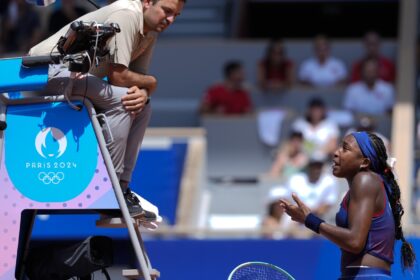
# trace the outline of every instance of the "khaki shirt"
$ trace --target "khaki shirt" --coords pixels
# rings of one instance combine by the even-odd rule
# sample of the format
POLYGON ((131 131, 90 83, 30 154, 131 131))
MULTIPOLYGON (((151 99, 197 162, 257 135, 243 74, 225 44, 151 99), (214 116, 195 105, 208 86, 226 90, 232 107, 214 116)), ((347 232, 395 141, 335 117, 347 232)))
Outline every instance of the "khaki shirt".
MULTIPOLYGON (((98 66, 93 66, 89 72, 92 74, 101 78, 107 76, 109 68, 109 63, 114 63, 121 64, 138 73, 147 74, 148 69, 153 49, 157 36, 157 32, 150 32, 145 35, 143 33, 143 10, 141 0, 119 0, 102 8, 87 14, 77 19, 79 21, 103 23, 117 23, 122 31, 116 34, 109 42, 110 55, 101 59, 98 66)), ((40 55, 48 55, 52 52, 58 52, 57 47, 57 43, 61 36, 65 36, 70 27, 71 22, 53 35, 35 46, 29 51, 29 55, 33 56, 40 55)))

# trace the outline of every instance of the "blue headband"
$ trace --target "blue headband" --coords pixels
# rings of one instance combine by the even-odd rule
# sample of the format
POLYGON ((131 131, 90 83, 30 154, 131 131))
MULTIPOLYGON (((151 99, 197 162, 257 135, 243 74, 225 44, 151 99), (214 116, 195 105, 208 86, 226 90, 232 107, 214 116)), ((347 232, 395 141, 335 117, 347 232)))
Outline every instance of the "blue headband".
POLYGON ((380 170, 379 166, 380 166, 377 156, 376 152, 367 133, 363 131, 361 132, 356 132, 352 133, 352 135, 356 140, 361 151, 363 155, 364 156, 369 159, 371 163, 372 171, 380 175, 386 187, 388 193, 391 195, 392 191, 388 183, 385 179, 383 175, 384 174, 384 170, 380 170))
POLYGON ((356 140, 361 151, 364 157, 368 158, 370 160, 372 169, 375 173, 382 174, 384 170, 379 170, 379 165, 376 152, 367 133, 363 131, 361 132, 356 132, 352 133, 352 135, 356 140))

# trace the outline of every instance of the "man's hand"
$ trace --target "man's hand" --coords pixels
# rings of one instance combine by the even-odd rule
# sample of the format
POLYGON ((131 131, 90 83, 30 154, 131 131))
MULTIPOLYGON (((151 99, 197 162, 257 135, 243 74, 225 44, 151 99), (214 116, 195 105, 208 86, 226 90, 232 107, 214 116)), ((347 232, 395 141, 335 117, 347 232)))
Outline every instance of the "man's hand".
POLYGON ((141 89, 136 86, 131 86, 128 90, 126 95, 122 97, 122 103, 125 109, 131 113, 131 114, 136 115, 140 113, 143 109, 145 106, 148 99, 148 93, 146 89, 141 89))

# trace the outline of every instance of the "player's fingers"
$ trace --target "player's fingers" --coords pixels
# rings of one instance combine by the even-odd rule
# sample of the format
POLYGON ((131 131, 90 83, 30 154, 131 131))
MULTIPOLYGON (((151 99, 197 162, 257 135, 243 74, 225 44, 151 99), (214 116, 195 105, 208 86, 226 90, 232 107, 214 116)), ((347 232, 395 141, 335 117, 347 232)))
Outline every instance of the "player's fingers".
POLYGON ((299 207, 302 207, 303 205, 303 203, 299 198, 296 193, 293 193, 292 196, 293 200, 296 202, 299 207))

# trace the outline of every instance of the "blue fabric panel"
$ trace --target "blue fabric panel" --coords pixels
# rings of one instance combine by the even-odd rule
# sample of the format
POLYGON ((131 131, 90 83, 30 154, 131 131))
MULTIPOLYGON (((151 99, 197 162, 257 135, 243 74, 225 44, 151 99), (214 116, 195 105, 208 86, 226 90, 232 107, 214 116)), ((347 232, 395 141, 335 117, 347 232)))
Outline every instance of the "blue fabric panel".
POLYGON ((0 59, 0 93, 12 91, 39 90, 43 89, 46 84, 48 80, 48 65, 30 68, 25 68, 21 67, 22 58, 9 58, 7 59, 0 59))
POLYGON ((131 184, 131 188, 140 195, 159 207, 160 215, 166 219, 169 224, 174 224, 176 219, 176 213, 180 184, 184 166, 185 156, 187 148, 187 143, 173 143, 169 149, 145 149, 141 151, 137 164, 134 170, 131 184))
POLYGON ((99 218, 99 215, 91 214, 55 214, 54 215, 44 216, 37 216, 32 233, 32 239, 43 240, 47 239, 51 240, 62 239, 84 239, 91 235, 104 235, 113 238, 124 239, 128 238, 128 231, 124 228, 96 228, 96 222, 99 218))

